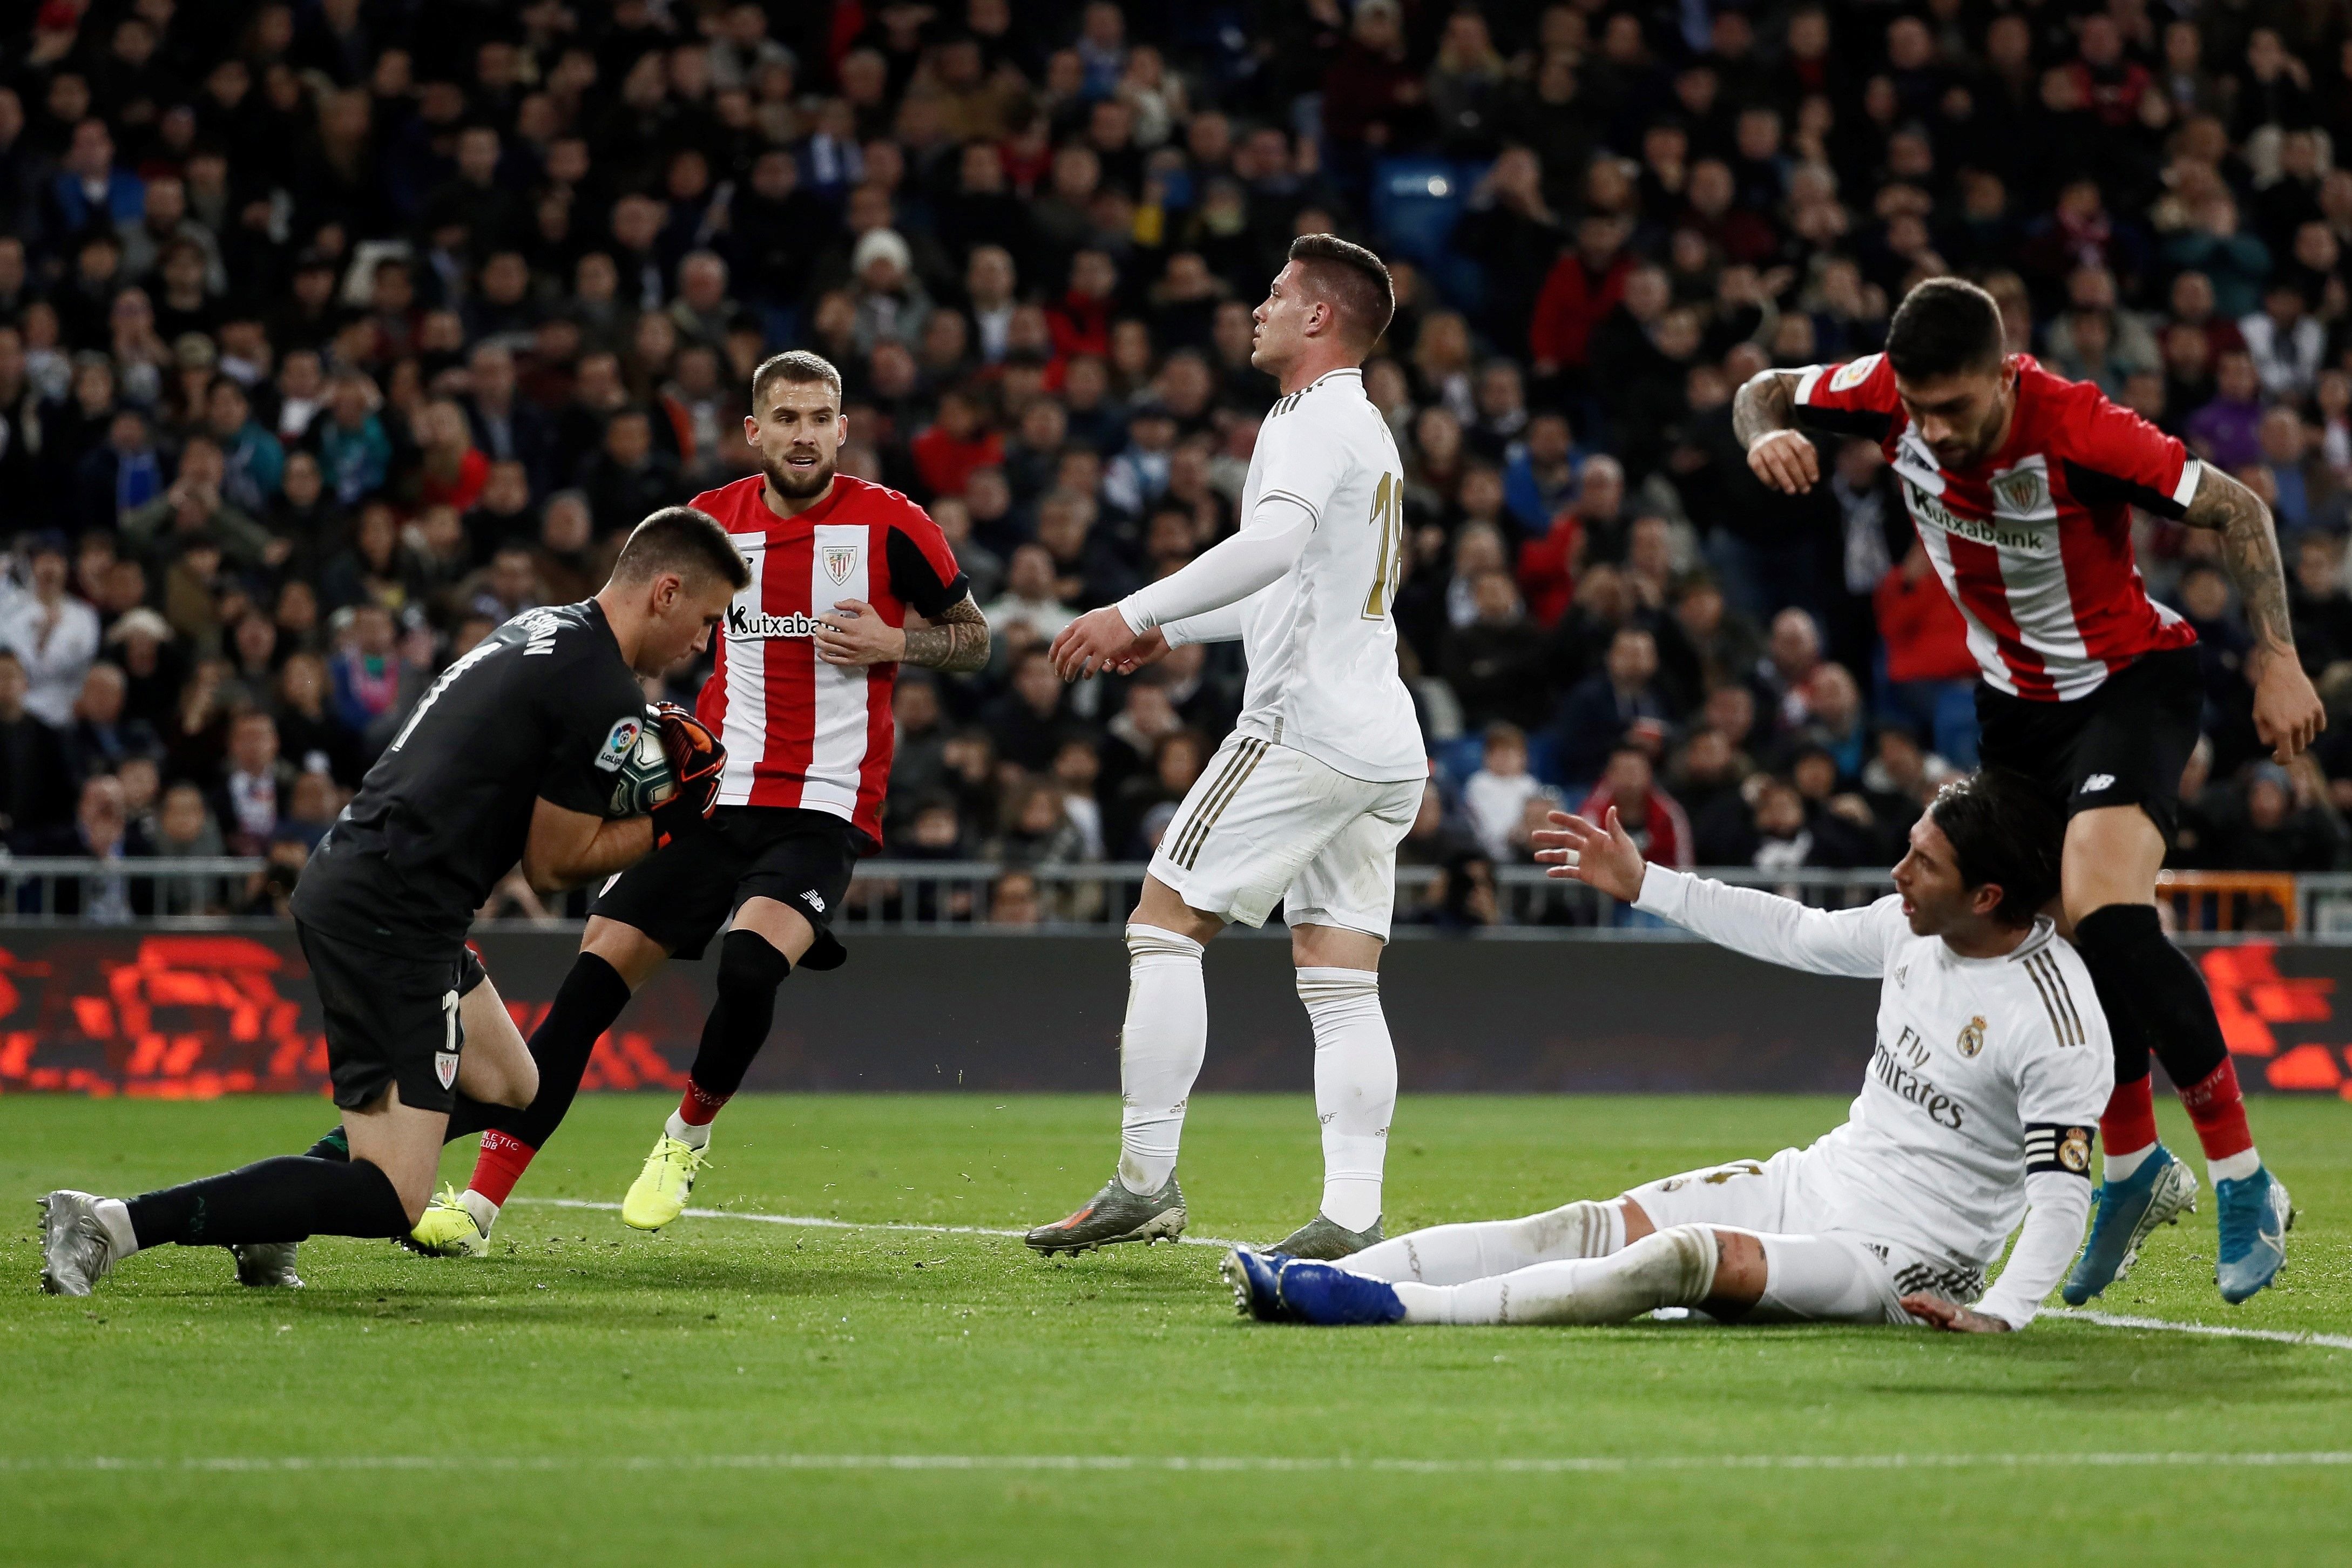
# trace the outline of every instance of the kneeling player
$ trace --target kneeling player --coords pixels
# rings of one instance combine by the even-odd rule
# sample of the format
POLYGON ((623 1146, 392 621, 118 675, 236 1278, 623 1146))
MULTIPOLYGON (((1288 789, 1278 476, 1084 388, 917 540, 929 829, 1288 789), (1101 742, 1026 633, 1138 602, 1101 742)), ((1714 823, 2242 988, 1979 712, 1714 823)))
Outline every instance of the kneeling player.
POLYGON ((2011 776, 1988 773, 1948 786, 1913 830, 1909 852, 1893 873, 1898 892, 1861 910, 1830 912, 1645 863, 1612 810, 1605 828, 1560 813, 1537 838, 1558 870, 1739 952, 1799 969, 1883 980, 1874 1053, 1848 1121, 1808 1147, 1655 1181, 1608 1202, 1580 1202, 1520 1220, 1435 1226, 1385 1242, 1336 1265, 1234 1251, 1223 1264, 1240 1309, 1262 1319, 1320 1323, 1615 1324, 1663 1307, 1696 1308, 1721 1321, 1923 1321, 1962 1332, 2023 1329, 2082 1242, 2095 1123, 2114 1082, 2107 1028, 2079 957, 2036 912, 2057 891, 2059 823, 2035 790, 2011 776), (1999 1283, 1983 1294, 1984 1275, 2022 1218, 2023 1229, 1999 1283))
MULTIPOLYGON (((648 517, 625 543, 605 588, 581 605, 524 612, 448 668, 425 693, 314 854, 293 899, 298 934, 320 994, 334 1100, 344 1112, 349 1160, 280 1157, 123 1202, 65 1189, 46 1195, 42 1284, 51 1294, 83 1295, 124 1256, 163 1243, 241 1247, 297 1242, 315 1233, 383 1238, 408 1236, 424 1211, 465 1066, 460 997, 467 925, 498 880, 519 862, 534 887, 551 890, 610 874, 644 857, 668 830, 701 827, 699 811, 668 774, 643 780, 635 771, 647 717, 639 683, 702 647, 749 573, 724 530, 706 513, 673 507, 648 517)), ((524 1085, 487 1083, 470 1080, 512 1098, 524 1085)))

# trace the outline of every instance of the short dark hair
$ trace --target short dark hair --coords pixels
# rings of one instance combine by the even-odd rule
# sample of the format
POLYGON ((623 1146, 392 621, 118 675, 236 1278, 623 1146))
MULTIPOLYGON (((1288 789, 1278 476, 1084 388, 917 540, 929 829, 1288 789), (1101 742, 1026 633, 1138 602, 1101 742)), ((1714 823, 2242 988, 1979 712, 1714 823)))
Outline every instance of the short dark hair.
POLYGON ((756 369, 751 382, 751 398, 755 415, 768 384, 779 379, 794 384, 823 384, 831 390, 837 408, 843 399, 843 381, 837 367, 819 354, 803 350, 789 350, 768 357, 756 369))
POLYGON ((1318 297, 1331 304, 1352 336, 1367 348, 1380 340, 1393 318, 1395 304, 1394 286, 1389 269, 1377 255, 1367 248, 1327 233, 1317 233, 1296 237, 1288 250, 1289 258, 1301 264, 1301 270, 1318 297))
POLYGON ((2005 329, 1999 303, 1983 288, 1957 277, 1938 277, 1921 281, 1905 297, 1889 324, 1885 353, 1896 374, 1906 380, 1927 380, 1998 364, 2004 352, 2005 329))
POLYGON ((675 572, 683 576, 698 571, 720 578, 739 592, 751 583, 750 569, 716 517, 688 506, 675 506, 652 512, 631 531, 615 562, 612 574, 615 581, 644 582, 663 572, 675 572))
POLYGON ((1952 844, 1964 886, 1972 889, 1996 884, 2003 892, 1993 917, 2007 927, 2029 926, 2039 911, 2059 892, 2064 823, 2054 804, 2031 781, 2017 773, 1990 768, 1944 785, 1927 809, 1930 818, 1952 844))

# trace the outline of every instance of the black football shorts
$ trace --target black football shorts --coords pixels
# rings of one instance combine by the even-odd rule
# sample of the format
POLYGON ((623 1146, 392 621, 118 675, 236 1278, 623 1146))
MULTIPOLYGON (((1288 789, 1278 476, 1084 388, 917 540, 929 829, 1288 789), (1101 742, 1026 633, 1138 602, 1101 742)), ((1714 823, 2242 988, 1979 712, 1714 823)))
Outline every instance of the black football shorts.
POLYGON ((2204 685, 2198 654, 2191 647, 2144 655, 2084 698, 2067 701, 2041 701, 2009 696, 1981 684, 1976 689, 1982 763, 2020 773, 2037 783, 2066 816, 2101 807, 2138 805, 2171 844, 2177 826, 2180 778, 2200 732, 2204 685))
POLYGON ((297 921, 297 934, 321 1001, 334 1102, 341 1110, 363 1110, 396 1082, 404 1106, 447 1112, 454 1105, 457 1073, 464 1039, 459 1016, 460 994, 479 982, 481 970, 462 944, 431 958, 399 954, 343 941, 297 921))
POLYGON ((794 808, 719 807, 703 830, 685 835, 609 880, 590 904, 590 916, 612 919, 644 932, 678 959, 696 961, 744 900, 766 897, 790 906, 812 923, 817 939, 798 967, 828 971, 845 962, 846 952, 830 931, 830 921, 845 898, 864 838, 847 821, 826 813, 794 808))

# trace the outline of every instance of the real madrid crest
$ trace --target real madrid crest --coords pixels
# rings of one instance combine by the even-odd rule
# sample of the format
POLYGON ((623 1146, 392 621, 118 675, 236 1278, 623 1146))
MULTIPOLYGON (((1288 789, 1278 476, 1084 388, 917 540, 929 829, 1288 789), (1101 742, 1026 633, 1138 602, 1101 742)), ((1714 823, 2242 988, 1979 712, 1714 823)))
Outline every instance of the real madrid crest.
POLYGON ((2021 514, 2029 514, 2042 509, 2046 497, 2045 481, 2038 470, 2025 469, 2000 476, 1991 482, 1991 489, 2009 511, 2021 514))
POLYGON ((2066 1129, 2057 1152, 2059 1163, 2069 1172, 2080 1174, 2087 1171, 2090 1160, 2092 1131, 2088 1128, 2074 1127, 2066 1129))
POLYGON ((1963 1057, 1972 1058, 1979 1053, 1984 1045, 1986 1020, 1980 1016, 1973 1016, 1958 1034, 1957 1045, 1963 1057))

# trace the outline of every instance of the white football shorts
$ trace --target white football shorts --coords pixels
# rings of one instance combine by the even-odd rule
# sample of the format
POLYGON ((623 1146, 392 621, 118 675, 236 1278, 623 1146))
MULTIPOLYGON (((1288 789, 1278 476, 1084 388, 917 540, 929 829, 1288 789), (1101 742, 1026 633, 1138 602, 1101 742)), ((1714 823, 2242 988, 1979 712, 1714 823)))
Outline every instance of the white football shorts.
POLYGON ((1388 940, 1393 910, 1396 850, 1418 813, 1425 784, 1421 779, 1380 783, 1353 778, 1294 748, 1235 732, 1226 739, 1172 816, 1150 865, 1150 874, 1180 894, 1189 907, 1223 921, 1258 928, 1280 902, 1287 923, 1338 926, 1388 940))
POLYGON ((1979 1298, 1986 1283, 1981 1270, 1927 1254, 1898 1240, 1849 1230, 1824 1229, 1820 1221, 1832 1211, 1817 1190, 1821 1175, 1803 1150, 1790 1147, 1763 1161, 1741 1161, 1682 1173, 1632 1188, 1624 1195, 1637 1203, 1656 1228, 1689 1224, 1719 1226, 1756 1233, 1765 1245, 1769 1278, 1765 1295, 1749 1321, 1820 1320, 1909 1324, 1916 1321, 1898 1304, 1902 1296, 1920 1291, 1966 1304, 1979 1298))

